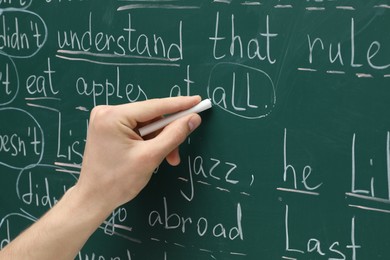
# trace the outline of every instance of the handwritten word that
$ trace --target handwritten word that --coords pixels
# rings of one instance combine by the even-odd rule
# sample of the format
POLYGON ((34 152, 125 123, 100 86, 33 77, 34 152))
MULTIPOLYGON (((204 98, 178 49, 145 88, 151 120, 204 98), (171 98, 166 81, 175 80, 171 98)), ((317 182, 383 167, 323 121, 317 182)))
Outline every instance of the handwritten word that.
POLYGON ((236 32, 235 23, 235 17, 232 13, 231 18, 231 30, 230 37, 220 35, 221 28, 220 21, 220 16, 218 11, 216 15, 215 27, 215 31, 213 36, 208 38, 213 42, 213 55, 214 59, 219 60, 225 58, 228 54, 232 57, 237 56, 241 58, 256 59, 262 61, 266 60, 269 64, 273 64, 277 61, 272 57, 271 50, 271 40, 277 37, 279 35, 276 33, 271 33, 270 28, 269 15, 266 16, 265 28, 265 32, 260 32, 258 38, 252 38, 246 41, 236 32), (228 48, 222 46, 226 46, 226 42, 231 44, 228 48), (264 48, 260 46, 265 46, 265 51, 264 48), (263 39, 264 43, 262 41, 263 39))

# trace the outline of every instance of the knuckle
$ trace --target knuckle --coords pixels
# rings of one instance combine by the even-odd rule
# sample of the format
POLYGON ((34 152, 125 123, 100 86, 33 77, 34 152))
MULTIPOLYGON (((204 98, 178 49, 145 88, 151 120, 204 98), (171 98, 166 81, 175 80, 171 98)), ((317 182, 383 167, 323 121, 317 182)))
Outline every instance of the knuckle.
POLYGON ((149 150, 142 152, 141 152, 137 155, 139 156, 138 161, 141 162, 145 162, 150 165, 158 164, 160 160, 161 155, 158 153, 156 149, 149 149, 149 150))
POLYGON ((136 154, 137 158, 136 162, 142 162, 142 167, 147 171, 152 171, 162 162, 165 157, 165 153, 164 152, 161 148, 157 146, 152 147, 149 145, 145 145, 147 146, 139 147, 139 148, 136 154))
POLYGON ((110 106, 105 105, 101 105, 93 108, 91 112, 91 120, 90 124, 95 128, 102 129, 104 129, 111 126, 110 125, 113 121, 113 108, 110 106))
POLYGON ((181 141, 185 139, 188 135, 190 131, 188 126, 186 125, 188 124, 181 124, 173 129, 175 137, 181 144, 181 141))
POLYGON ((98 105, 100 106, 96 106, 92 109, 91 113, 91 117, 95 119, 95 118, 99 118, 103 115, 102 114, 106 113, 106 111, 108 108, 108 106, 104 105, 98 105))

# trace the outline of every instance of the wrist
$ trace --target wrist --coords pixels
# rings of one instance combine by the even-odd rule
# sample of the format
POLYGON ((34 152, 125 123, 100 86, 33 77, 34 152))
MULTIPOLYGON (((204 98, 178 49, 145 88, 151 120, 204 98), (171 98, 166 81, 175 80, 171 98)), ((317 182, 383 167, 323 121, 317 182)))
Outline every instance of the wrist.
POLYGON ((97 194, 86 190, 78 183, 68 190, 64 196, 64 200, 69 200, 70 209, 77 212, 86 218, 90 221, 99 225, 109 216, 114 209, 105 203, 105 199, 100 196, 105 196, 101 193, 97 194))

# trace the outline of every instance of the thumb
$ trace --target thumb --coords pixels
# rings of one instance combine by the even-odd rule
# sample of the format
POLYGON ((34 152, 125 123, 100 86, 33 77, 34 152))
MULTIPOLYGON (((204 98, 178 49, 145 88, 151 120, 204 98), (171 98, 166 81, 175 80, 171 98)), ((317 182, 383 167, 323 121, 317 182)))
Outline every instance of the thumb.
POLYGON ((161 133, 154 138, 148 141, 154 142, 152 143, 158 153, 162 156, 161 160, 162 160, 182 143, 183 143, 190 133, 194 131, 201 123, 201 117, 197 114, 192 114, 185 117, 176 120, 165 127, 161 133))

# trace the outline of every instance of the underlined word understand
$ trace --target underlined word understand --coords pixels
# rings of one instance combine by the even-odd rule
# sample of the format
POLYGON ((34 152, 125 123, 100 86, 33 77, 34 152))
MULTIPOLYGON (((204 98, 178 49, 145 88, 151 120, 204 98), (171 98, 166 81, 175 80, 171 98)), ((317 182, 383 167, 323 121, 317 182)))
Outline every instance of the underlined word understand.
POLYGON ((93 14, 89 12, 88 19, 75 30, 69 30, 57 31, 57 42, 58 48, 62 51, 61 55, 56 56, 60 58, 77 60, 82 58, 64 56, 67 52, 73 51, 73 55, 78 53, 74 51, 80 51, 85 54, 92 53, 96 54, 95 57, 99 54, 114 54, 110 57, 129 55, 134 55, 134 57, 128 56, 128 58, 141 59, 143 63, 154 62, 173 62, 183 60, 184 56, 183 51, 183 22, 179 21, 175 26, 177 28, 175 38, 157 34, 150 34, 144 33, 137 28, 132 18, 131 14, 128 14, 127 24, 124 24, 120 30, 115 30, 120 33, 105 32, 101 31, 95 26, 93 14))

